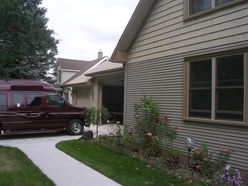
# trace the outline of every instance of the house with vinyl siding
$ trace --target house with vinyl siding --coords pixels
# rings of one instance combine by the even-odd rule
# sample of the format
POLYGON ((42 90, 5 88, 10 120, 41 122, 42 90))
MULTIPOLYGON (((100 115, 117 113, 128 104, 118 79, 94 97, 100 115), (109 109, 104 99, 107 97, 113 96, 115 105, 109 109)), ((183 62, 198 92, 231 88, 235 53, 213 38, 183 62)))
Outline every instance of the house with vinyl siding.
POLYGON ((124 64, 124 122, 131 128, 135 127, 134 109, 133 104, 139 101, 143 94, 152 98, 159 103, 159 107, 169 116, 172 126, 178 126, 179 138, 174 142, 174 146, 180 148, 186 156, 187 150, 184 145, 185 138, 190 137, 195 138, 195 149, 205 143, 211 151, 220 147, 232 149, 236 152, 232 154, 230 162, 232 166, 241 170, 243 175, 248 175, 248 66, 248 0, 140 0, 131 18, 117 44, 109 61, 124 64))

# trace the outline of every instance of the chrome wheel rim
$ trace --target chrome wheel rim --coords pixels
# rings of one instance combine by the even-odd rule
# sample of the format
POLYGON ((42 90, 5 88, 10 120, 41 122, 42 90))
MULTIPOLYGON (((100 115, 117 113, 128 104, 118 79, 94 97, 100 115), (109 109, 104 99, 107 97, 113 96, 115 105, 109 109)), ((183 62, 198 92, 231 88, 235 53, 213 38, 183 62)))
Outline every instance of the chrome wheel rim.
POLYGON ((82 126, 79 124, 81 123, 75 122, 71 125, 71 130, 75 133, 80 133, 82 129, 82 126))

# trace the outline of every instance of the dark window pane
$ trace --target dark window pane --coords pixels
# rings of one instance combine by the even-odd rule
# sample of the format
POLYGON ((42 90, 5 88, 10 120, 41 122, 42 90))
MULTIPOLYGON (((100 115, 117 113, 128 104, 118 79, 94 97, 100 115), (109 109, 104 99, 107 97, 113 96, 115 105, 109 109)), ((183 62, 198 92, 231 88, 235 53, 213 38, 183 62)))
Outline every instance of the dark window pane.
POLYGON ((202 117, 206 117, 210 118, 211 116, 211 89, 203 89, 199 90, 190 90, 190 96, 189 103, 190 101, 189 110, 189 116, 202 117))
POLYGON ((212 7, 212 0, 189 0, 189 15, 195 14, 202 11, 209 9, 212 7))
POLYGON ((56 94, 54 93, 46 93, 46 97, 47 105, 50 106, 55 106, 60 107, 64 106, 64 100, 56 94))
POLYGON ((243 114, 228 113, 217 113, 216 115, 216 119, 223 120, 232 120, 239 121, 243 121, 243 114))
POLYGON ((14 92, 13 95, 13 106, 16 107, 20 107, 24 106, 24 93, 20 92, 14 92))
POLYGON ((243 54, 239 55, 231 56, 217 58, 217 87, 237 86, 243 86, 244 82, 244 67, 243 58, 244 60, 243 54))
POLYGON ((209 60, 204 60, 195 62, 191 62, 190 65, 190 88, 201 87, 211 87, 211 79, 212 75, 211 71, 212 67, 211 63, 211 59, 207 59, 209 60))
POLYGON ((223 89, 217 90, 217 100, 216 98, 217 104, 217 111, 221 110, 226 111, 241 111, 243 112, 244 93, 244 89, 242 88, 235 88, 237 89, 231 88, 233 89, 223 89))
POLYGON ((37 93, 33 92, 34 93, 27 93, 27 105, 30 106, 40 106, 41 104, 41 93, 37 93))
POLYGON ((216 6, 217 6, 230 2, 235 0, 216 0, 216 6))
POLYGON ((7 95, 2 93, 0 95, 0 110, 7 110, 7 95))

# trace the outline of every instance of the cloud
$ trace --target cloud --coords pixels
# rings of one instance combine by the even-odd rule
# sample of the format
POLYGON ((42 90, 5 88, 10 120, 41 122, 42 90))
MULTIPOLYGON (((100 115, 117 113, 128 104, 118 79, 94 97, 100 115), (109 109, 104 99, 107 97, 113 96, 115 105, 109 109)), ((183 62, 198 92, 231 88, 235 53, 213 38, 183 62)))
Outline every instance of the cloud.
POLYGON ((86 60, 93 60, 97 58, 97 52, 102 50, 104 55, 110 57, 117 43, 129 20, 139 0, 91 0, 93 1, 85 0, 43 0, 42 6, 48 9, 46 16, 49 20, 48 27, 54 30, 56 34, 54 37, 60 40, 60 44, 58 46, 58 57, 86 60))

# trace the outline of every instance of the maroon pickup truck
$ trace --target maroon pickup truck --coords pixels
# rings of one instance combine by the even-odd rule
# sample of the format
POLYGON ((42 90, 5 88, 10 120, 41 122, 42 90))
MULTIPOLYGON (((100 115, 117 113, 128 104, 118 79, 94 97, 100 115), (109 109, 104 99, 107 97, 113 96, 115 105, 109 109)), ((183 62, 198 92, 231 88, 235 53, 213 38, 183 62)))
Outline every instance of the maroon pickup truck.
POLYGON ((77 135, 82 134, 85 125, 84 120, 82 113, 85 107, 79 107, 73 106, 69 103, 64 100, 56 91, 53 86, 44 81, 32 80, 14 80, 6 81, 0 80, 0 128, 1 134, 13 134, 30 133, 53 132, 66 130, 69 134, 73 135, 77 135))

